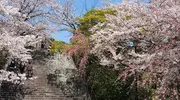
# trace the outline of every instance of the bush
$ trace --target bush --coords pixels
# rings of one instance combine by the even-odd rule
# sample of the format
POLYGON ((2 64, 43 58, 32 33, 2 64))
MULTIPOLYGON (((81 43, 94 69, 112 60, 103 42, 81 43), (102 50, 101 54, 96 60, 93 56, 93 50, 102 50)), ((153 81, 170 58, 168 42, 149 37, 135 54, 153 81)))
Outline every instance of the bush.
MULTIPOLYGON (((121 80, 117 81, 118 76, 119 76, 121 72, 120 68, 119 70, 112 69, 114 68, 111 66, 103 66, 99 65, 98 60, 96 57, 90 56, 89 61, 87 65, 86 72, 86 82, 88 85, 88 87, 92 100, 136 100, 134 99, 143 100, 146 98, 150 98, 148 99, 151 100, 152 89, 143 88, 141 87, 137 87, 136 84, 132 84, 135 77, 131 77, 129 78, 124 81, 121 80)), ((119 66, 122 67, 123 67, 123 65, 119 66)))

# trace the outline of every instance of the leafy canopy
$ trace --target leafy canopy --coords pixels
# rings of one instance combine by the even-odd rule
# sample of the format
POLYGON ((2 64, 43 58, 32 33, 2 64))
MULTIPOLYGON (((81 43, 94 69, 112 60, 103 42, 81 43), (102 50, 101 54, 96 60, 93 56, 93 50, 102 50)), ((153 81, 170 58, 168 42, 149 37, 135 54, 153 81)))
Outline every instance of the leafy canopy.
POLYGON ((97 24, 100 23, 106 22, 105 14, 106 16, 106 14, 115 15, 116 11, 111 9, 103 9, 105 10, 98 9, 94 9, 94 8, 90 10, 85 14, 84 15, 83 17, 79 19, 79 21, 80 25, 79 25, 78 29, 81 33, 87 35, 85 36, 90 36, 90 34, 91 34, 88 30, 97 24))
POLYGON ((65 50, 66 44, 65 42, 61 41, 53 40, 55 41, 51 41, 50 52, 51 53, 61 53, 65 50))

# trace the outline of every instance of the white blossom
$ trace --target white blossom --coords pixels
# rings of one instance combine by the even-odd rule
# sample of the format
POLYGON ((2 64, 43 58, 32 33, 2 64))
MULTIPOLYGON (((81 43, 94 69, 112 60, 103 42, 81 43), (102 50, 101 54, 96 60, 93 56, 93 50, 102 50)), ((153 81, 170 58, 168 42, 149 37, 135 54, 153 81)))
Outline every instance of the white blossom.
POLYGON ((120 67, 119 64, 124 64, 126 71, 122 74, 129 74, 129 72, 135 73, 134 72, 135 69, 137 72, 147 73, 148 75, 152 75, 149 80, 145 79, 142 83, 147 82, 158 82, 155 84, 159 84, 157 91, 158 97, 162 97, 159 95, 168 95, 170 92, 170 84, 176 87, 178 82, 180 82, 180 73, 177 71, 180 70, 179 63, 180 57, 179 53, 180 48, 179 47, 180 43, 179 39, 180 27, 180 5, 178 0, 158 0, 148 4, 141 4, 137 5, 133 3, 127 3, 127 2, 120 4, 115 5, 109 8, 117 11, 116 15, 106 15, 107 22, 102 23, 95 26, 91 29, 92 33, 95 33, 91 38, 93 45, 91 52, 100 58, 102 65, 113 65, 117 69, 120 67), (166 1, 161 6, 160 1, 166 1), (134 46, 130 46, 130 42, 134 43, 134 46), (166 91, 163 94, 163 89, 166 91), (154 81, 158 79, 160 81, 154 81))

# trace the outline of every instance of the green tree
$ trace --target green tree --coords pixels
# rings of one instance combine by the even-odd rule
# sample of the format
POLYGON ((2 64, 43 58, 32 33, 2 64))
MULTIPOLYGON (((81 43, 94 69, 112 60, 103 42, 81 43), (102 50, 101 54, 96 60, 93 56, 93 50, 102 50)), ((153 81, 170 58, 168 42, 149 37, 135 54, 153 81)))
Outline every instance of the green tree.
POLYGON ((51 42, 50 49, 49 47, 50 51, 51 54, 56 53, 62 53, 64 50, 67 44, 66 43, 62 41, 52 40, 51 42))
POLYGON ((94 8, 90 10, 85 14, 84 15, 82 18, 79 18, 79 24, 78 29, 80 32, 81 33, 86 35, 87 36, 91 35, 93 33, 89 32, 89 29, 93 27, 94 26, 99 23, 106 22, 106 20, 105 15, 108 14, 115 15, 116 11, 111 9, 103 9, 105 10, 98 9, 94 9, 94 8))

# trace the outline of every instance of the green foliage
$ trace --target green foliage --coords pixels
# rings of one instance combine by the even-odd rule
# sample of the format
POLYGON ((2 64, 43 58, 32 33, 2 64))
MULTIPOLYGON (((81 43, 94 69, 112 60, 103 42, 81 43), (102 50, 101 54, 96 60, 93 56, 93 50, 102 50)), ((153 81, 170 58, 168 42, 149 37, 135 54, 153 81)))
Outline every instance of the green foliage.
POLYGON ((92 9, 90 10, 85 14, 84 15, 82 18, 79 18, 80 24, 78 27, 78 29, 81 33, 87 35, 85 36, 89 36, 90 34, 90 32, 88 30, 94 26, 99 23, 106 22, 106 20, 105 15, 108 14, 115 15, 116 11, 111 9, 100 10, 96 9, 92 9))
POLYGON ((118 76, 118 72, 104 67, 94 65, 93 67, 92 65, 90 69, 89 69, 91 72, 91 77, 93 77, 92 86, 91 88, 94 93, 94 98, 96 98, 96 100, 119 100, 117 99, 121 98, 122 94, 121 92, 123 92, 127 91, 125 90, 122 91, 122 87, 121 86, 122 84, 118 82, 116 82, 116 80, 118 76))
MULTIPOLYGON (((88 60, 88 62, 86 72, 87 78, 87 82, 89 85, 90 90, 92 99, 95 100, 135 100, 138 96, 138 100, 144 100, 145 98, 149 98, 147 99, 149 100, 153 99, 151 97, 152 92, 151 89, 144 88, 140 87, 136 90, 137 86, 131 84, 133 83, 135 77, 133 76, 129 78, 125 81, 120 81, 122 80, 117 81, 117 79, 121 72, 121 70, 115 70, 113 69, 109 66, 101 66, 97 58, 93 56, 90 56, 88 60)), ((120 68, 124 68, 124 65, 122 64, 121 63, 120 68)))
POLYGON ((124 20, 130 20, 132 17, 133 16, 125 16, 124 20))
POLYGON ((51 40, 50 52, 51 54, 56 53, 62 53, 64 50, 66 46, 66 43, 62 41, 53 40, 52 42, 51 40))

